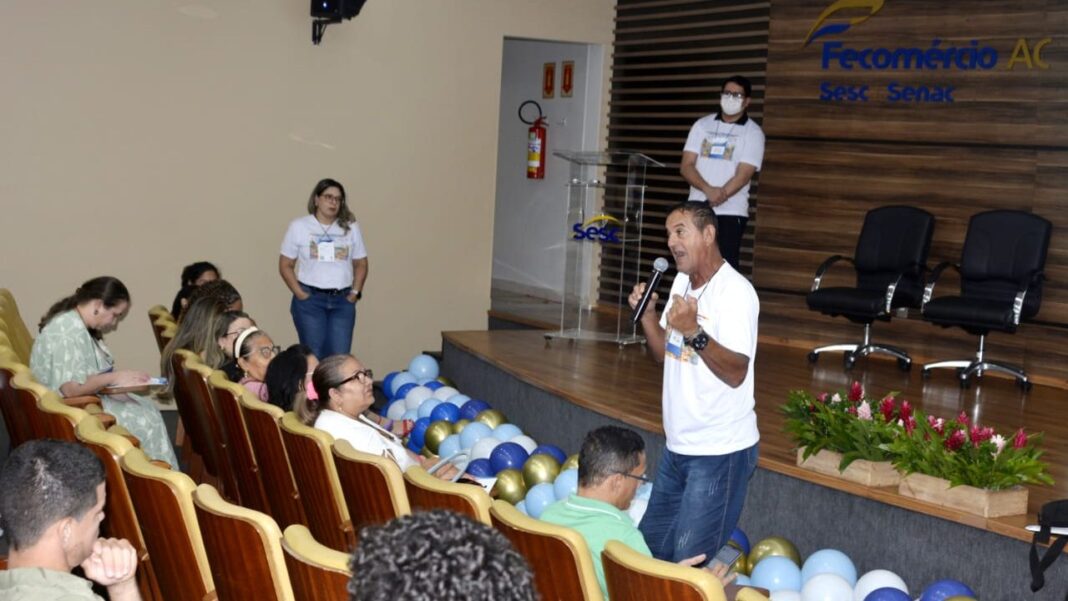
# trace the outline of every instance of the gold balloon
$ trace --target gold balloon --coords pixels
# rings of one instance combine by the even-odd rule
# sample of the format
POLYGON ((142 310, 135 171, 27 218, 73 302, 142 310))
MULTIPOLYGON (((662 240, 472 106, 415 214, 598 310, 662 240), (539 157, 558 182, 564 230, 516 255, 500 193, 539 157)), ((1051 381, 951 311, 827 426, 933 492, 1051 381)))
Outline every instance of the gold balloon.
POLYGON ((424 439, 426 447, 431 453, 436 454, 441 443, 444 439, 453 433, 452 424, 444 420, 439 420, 430 424, 425 433, 424 439))
POLYGON ((461 419, 453 423, 453 434, 460 434, 465 426, 469 424, 470 420, 465 419, 461 419))
POLYGON ((487 409, 477 414, 475 420, 488 426, 492 429, 496 428, 506 422, 506 418, 500 411, 493 409, 487 409))
POLYGON ((741 553, 739 557, 728 572, 730 573, 736 573, 746 575, 748 575, 747 566, 747 556, 738 543, 731 539, 727 544, 732 547, 740 551, 741 553))
POLYGON ((504 500, 514 505, 523 500, 526 494, 526 487, 522 473, 515 469, 505 469, 498 473, 496 477, 497 479, 491 495, 504 500))
POLYGON ((430 450, 425 446, 421 449, 420 454, 424 457, 429 458, 433 458, 437 457, 434 453, 430 452, 430 450))
POLYGON ((800 567, 801 565, 799 552, 795 546, 789 541, 784 538, 773 536, 762 540, 752 546, 751 552, 749 556, 749 569, 751 570, 764 558, 770 556, 781 556, 789 558, 800 567))
POLYGON ((568 457, 565 461, 561 466, 561 471, 565 471, 569 469, 577 469, 579 465, 578 461, 580 456, 576 453, 568 457))
POLYGON ((526 486, 530 488, 537 484, 547 482, 551 484, 560 472, 560 465, 552 456, 543 454, 538 454, 530 457, 523 466, 523 475, 526 486))
POLYGON ((437 381, 445 386, 454 387, 455 389, 455 386, 451 379, 444 376, 440 376, 436 378, 436 382, 437 381))

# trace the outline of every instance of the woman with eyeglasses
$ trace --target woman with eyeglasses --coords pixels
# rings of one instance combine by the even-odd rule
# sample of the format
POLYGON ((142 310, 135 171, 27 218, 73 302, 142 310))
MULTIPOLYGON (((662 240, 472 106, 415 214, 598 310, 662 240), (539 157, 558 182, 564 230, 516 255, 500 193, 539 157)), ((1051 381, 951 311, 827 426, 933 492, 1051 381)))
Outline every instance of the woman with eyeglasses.
POLYGON ((282 244, 279 262, 279 273, 293 295, 290 310, 301 343, 309 347, 317 357, 350 353, 357 306, 368 272, 368 259, 360 228, 347 204, 345 190, 338 181, 323 178, 314 188, 307 202, 307 215, 290 222, 282 244))
POLYGON ((280 351, 280 347, 276 346, 270 337, 254 325, 238 334, 234 344, 234 354, 238 367, 242 370, 243 376, 238 383, 255 394, 262 401, 268 401, 268 390, 264 381, 269 364, 280 351))
MULTIPOLYGON (((426 458, 415 454, 406 449, 401 438, 367 417, 365 413, 373 403, 373 372, 352 355, 334 355, 321 361, 312 376, 312 386, 304 403, 295 407, 296 414, 302 422, 331 434, 334 438, 347 440, 356 450, 375 455, 388 457, 397 463, 402 471, 414 465, 420 465, 428 469, 437 463, 437 459, 426 458)), ((433 474, 441 479, 450 480, 458 473, 453 465, 447 465, 433 474)))

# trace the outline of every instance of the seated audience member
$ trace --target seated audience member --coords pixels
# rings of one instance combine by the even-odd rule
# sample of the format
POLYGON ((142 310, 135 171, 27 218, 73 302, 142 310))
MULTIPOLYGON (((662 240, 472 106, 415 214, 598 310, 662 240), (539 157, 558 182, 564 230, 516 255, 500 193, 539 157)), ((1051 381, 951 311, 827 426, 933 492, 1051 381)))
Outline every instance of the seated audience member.
MULTIPOLYGON (((605 426, 587 433, 580 451, 579 461, 578 492, 547 507, 540 517, 544 521, 569 527, 579 532, 587 542, 591 552, 598 582, 607 600, 607 592, 601 556, 605 543, 609 540, 617 540, 645 555, 652 556, 642 535, 626 511, 630 505, 640 484, 645 481, 646 462, 643 439, 633 430, 614 426, 605 426)), ((726 566, 717 565, 711 572, 726 584, 734 577, 726 578, 726 566)), ((703 562, 707 557, 703 554, 678 562, 682 565, 692 566, 703 562)))
POLYGON ((225 311, 216 317, 211 327, 212 335, 216 341, 216 345, 209 345, 203 356, 205 363, 214 369, 218 369, 224 372, 231 381, 236 382, 240 380, 241 371, 233 354, 234 344, 238 335, 244 330, 254 326, 255 322, 243 311, 225 311))
POLYGON ((266 385, 268 401, 284 410, 289 411, 306 403, 312 375, 318 364, 318 360, 307 346, 295 343, 277 355, 269 364, 264 381, 266 385))
MULTIPOLYGON (((228 310, 242 311, 244 309, 242 297, 235 287, 227 281, 222 279, 218 279, 207 283, 194 289, 189 296, 189 303, 190 305, 198 299, 203 298, 213 298, 220 302, 228 310)), ((179 323, 183 320, 180 317, 179 323)))
MULTIPOLYGON (((298 417, 304 423, 327 432, 337 439, 347 440, 357 450, 374 455, 386 456, 396 462, 403 471, 414 465, 420 465, 427 469, 436 464, 438 460, 417 455, 405 448, 400 437, 388 429, 391 424, 380 425, 364 414, 373 403, 373 373, 351 355, 334 355, 321 361, 312 375, 312 387, 305 402, 294 409, 298 417)), ((458 474, 455 466, 446 465, 434 473, 438 478, 449 479, 458 474)))
POLYGON ((171 315, 177 320, 188 304, 189 296, 194 289, 208 282, 220 279, 221 273, 214 265, 208 262, 202 261, 185 266, 182 271, 181 278, 181 286, 172 304, 171 315))
POLYGON ((39 322, 40 333, 33 343, 30 364, 34 379, 65 397, 99 394, 104 411, 115 416, 118 423, 139 439, 143 450, 153 458, 176 466, 177 462, 162 415, 151 399, 132 393, 100 394, 105 388, 121 388, 148 384, 149 375, 139 371, 115 369, 113 358, 102 337, 116 328, 130 310, 130 295, 123 283, 116 278, 105 276, 86 281, 71 295, 56 302, 39 322))
POLYGON ((138 562, 136 551, 127 540, 99 538, 106 496, 104 467, 86 447, 70 442, 40 439, 25 443, 13 451, 0 470, 0 526, 10 544, 7 570, 0 571, 0 599, 16 601, 60 600, 67 601, 104 601, 92 591, 92 581, 106 588, 110 601, 139 601, 141 597, 134 577, 138 562), (87 580, 69 573, 77 566, 81 567, 87 580))
POLYGON ((353 574, 349 586, 350 600, 355 601, 393 601, 399 599, 432 599, 440 601, 532 601, 537 598, 533 583, 533 575, 525 560, 503 535, 489 526, 452 512, 438 510, 403 516, 382 525, 367 526, 360 531, 359 540, 349 567, 353 574))
POLYGON ((234 354, 238 365, 243 375, 238 382, 253 393, 262 401, 268 401, 268 392, 264 380, 269 365, 279 353, 280 349, 266 333, 254 326, 244 330, 238 334, 234 344, 234 354))
POLYGON ((172 361, 175 351, 181 349, 190 351, 205 359, 210 348, 218 344, 214 335, 214 325, 226 310, 226 305, 216 298, 204 297, 192 301, 187 308, 179 325, 174 338, 166 345, 161 353, 160 365, 162 375, 168 379, 168 391, 173 394, 175 383, 174 367, 172 361))

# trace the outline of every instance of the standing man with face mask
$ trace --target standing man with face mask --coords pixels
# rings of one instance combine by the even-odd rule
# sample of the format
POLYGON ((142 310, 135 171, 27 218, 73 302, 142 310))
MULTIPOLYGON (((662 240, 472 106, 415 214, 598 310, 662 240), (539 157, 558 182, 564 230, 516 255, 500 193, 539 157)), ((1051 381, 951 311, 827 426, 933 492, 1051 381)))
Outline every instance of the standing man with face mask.
POLYGON ((750 182, 755 173, 760 170, 764 151, 765 139, 763 131, 745 112, 750 103, 752 87, 748 79, 736 74, 725 81, 720 98, 720 111, 701 118, 691 128, 683 153, 680 172, 690 186, 689 201, 708 201, 718 218, 717 239, 721 254, 734 269, 739 270, 740 243, 748 220, 748 203, 750 182))

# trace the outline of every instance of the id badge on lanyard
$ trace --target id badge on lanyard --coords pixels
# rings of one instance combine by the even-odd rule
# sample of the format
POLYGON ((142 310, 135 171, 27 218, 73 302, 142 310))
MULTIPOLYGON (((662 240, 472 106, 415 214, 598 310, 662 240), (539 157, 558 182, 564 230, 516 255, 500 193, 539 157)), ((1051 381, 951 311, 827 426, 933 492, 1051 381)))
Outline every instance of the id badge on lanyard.
POLYGON ((335 260, 335 247, 333 238, 326 236, 320 238, 317 244, 317 260, 321 262, 331 262, 335 260))

